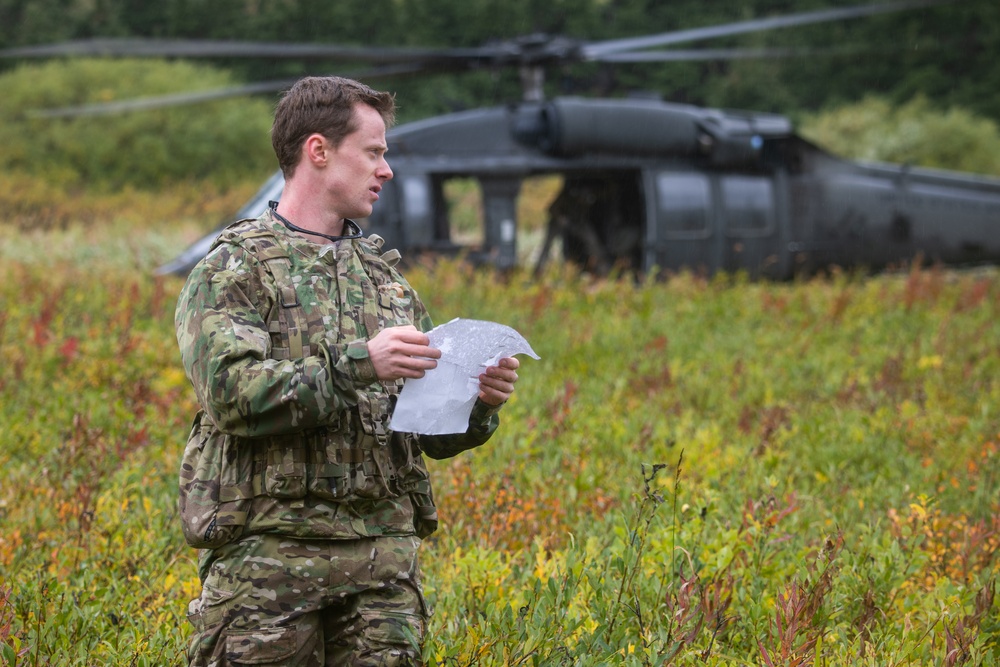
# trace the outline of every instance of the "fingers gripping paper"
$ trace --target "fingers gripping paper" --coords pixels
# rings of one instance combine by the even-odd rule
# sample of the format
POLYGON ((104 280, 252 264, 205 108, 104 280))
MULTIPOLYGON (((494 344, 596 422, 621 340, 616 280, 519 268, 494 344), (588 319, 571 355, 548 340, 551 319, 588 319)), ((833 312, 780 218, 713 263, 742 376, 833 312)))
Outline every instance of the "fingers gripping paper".
POLYGON ((436 368, 426 372, 423 378, 406 380, 400 393, 389 427, 395 431, 433 435, 465 432, 479 391, 479 375, 489 366, 494 365, 502 358, 522 354, 539 359, 527 341, 514 329, 494 322, 457 318, 427 332, 431 346, 441 350, 441 355, 436 368))

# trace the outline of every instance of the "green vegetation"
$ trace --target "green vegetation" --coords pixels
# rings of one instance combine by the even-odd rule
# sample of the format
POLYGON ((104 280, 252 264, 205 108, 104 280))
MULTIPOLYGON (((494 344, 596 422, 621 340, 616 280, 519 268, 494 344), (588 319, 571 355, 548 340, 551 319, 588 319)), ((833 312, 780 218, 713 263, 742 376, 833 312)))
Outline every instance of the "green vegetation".
POLYGON ((893 107, 885 98, 867 97, 863 101, 806 117, 801 124, 802 135, 841 156, 857 159, 902 163, 1000 176, 1000 129, 996 123, 958 108, 943 111, 935 109, 924 97, 918 97, 899 107, 893 107))
MULTIPOLYGON (((804 665, 986 665, 1000 663, 1000 620, 994 599, 1000 540, 1000 272, 923 269, 872 278, 841 274, 782 285, 680 275, 666 282, 593 281, 557 268, 537 282, 519 274, 505 280, 446 262, 409 272, 439 322, 458 316, 492 319, 517 326, 543 358, 526 362, 499 436, 485 448, 432 466, 444 527, 423 549, 428 599, 435 608, 426 657, 440 665, 804 665)), ((198 592, 194 552, 183 544, 176 518, 176 472, 194 405, 175 347, 171 316, 180 281, 150 271, 239 205, 274 166, 267 139, 271 104, 252 98, 105 118, 41 119, 27 110, 227 86, 242 79, 288 77, 305 72, 303 63, 226 63, 236 74, 179 62, 68 60, 6 69, 0 77, 0 200, 5 212, 0 257, 0 665, 180 665, 186 636, 185 604, 198 592)), ((1000 119, 999 4, 976 0, 936 9, 739 41, 731 45, 904 46, 898 52, 781 63, 693 64, 615 69, 601 79, 614 94, 640 87, 680 101, 786 112, 835 109, 804 119, 805 135, 842 155, 998 174, 996 119, 1000 119)), ((345 3, 218 1, 192 11, 182 0, 14 0, 0 3, 0 46, 13 46, 95 35, 234 38, 421 46, 470 45, 541 30, 594 40, 753 18, 775 3, 756 3, 460 0, 432 8, 422 0, 345 3)), ((480 74, 388 84, 400 93, 403 119, 517 98, 516 73, 480 74)), ((550 92, 593 92, 596 68, 579 66, 550 77, 550 92)), ((473 220, 478 203, 458 187, 456 205, 473 220)), ((789 12, 829 5, 801 0, 789 12)))
POLYGON ((73 59, 21 66, 0 76, 0 172, 33 176, 50 191, 54 188, 108 192, 128 186, 147 190, 190 180, 211 188, 228 187, 244 182, 249 177, 262 178, 276 167, 269 139, 271 108, 261 99, 231 99, 196 105, 101 117, 49 118, 30 116, 31 111, 233 86, 233 76, 214 68, 187 63, 146 60, 73 59))
MULTIPOLYGON (((787 284, 749 283, 734 275, 706 281, 684 274, 665 282, 593 281, 555 268, 540 282, 519 274, 505 280, 448 262, 408 273, 439 322, 457 316, 494 319, 519 328, 543 359, 524 361, 517 393, 504 411, 502 430, 487 447, 432 466, 444 528, 424 546, 426 594, 435 608, 426 657, 440 665, 769 665, 989 665, 1000 660, 1000 620, 994 598, 1000 540, 1000 272, 923 269, 871 278, 842 274, 787 284)), ((175 352, 171 314, 180 280, 152 277, 149 269, 182 247, 190 230, 127 228, 120 224, 42 233, 0 229, 0 396, 0 665, 180 665, 187 601, 198 592, 194 552, 184 546, 176 520, 175 470, 195 405, 175 352)))
MULTIPOLYGON (((419 0, 372 0, 363 3, 319 2, 312 0, 192 2, 188 0, 5 0, 0 3, 0 49, 94 37, 137 37, 248 40, 400 47, 477 47, 492 41, 545 33, 584 40, 616 39, 866 3, 859 0, 733 0, 713 3, 700 0, 419 0)), ((553 68, 549 73, 548 94, 625 94, 632 90, 651 91, 680 102, 791 113, 816 110, 853 102, 875 92, 899 105, 921 92, 941 108, 957 106, 1000 122, 1000 5, 993 0, 965 0, 873 17, 768 31, 677 46, 802 49, 803 55, 785 59, 628 64, 610 67, 586 65, 553 68)), ((510 102, 519 98, 518 71, 513 67, 501 72, 483 71, 427 78, 386 80, 388 87, 401 93, 403 119, 424 117, 462 106, 510 102)), ((308 73, 364 71, 366 63, 257 59, 218 60, 248 82, 289 78, 308 73)))
POLYGON ((64 228, 72 224, 99 225, 121 222, 124 214, 134 226, 154 220, 188 221, 207 218, 215 222, 231 216, 277 167, 269 139, 271 108, 263 100, 238 98, 191 106, 100 117, 46 118, 31 115, 33 111, 143 96, 154 96, 231 85, 233 76, 218 69, 181 62, 91 59, 25 65, 0 75, 0 193, 6 222, 25 228, 64 228))

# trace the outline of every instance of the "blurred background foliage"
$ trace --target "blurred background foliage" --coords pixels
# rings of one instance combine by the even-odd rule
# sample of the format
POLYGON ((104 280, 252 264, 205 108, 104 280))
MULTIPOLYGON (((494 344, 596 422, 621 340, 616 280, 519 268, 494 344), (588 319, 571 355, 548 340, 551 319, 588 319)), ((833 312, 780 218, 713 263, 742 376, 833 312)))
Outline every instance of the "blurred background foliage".
MULTIPOLYGON (((800 123, 809 138, 843 156, 998 174, 1000 105, 1000 4, 983 0, 962 0, 945 5, 855 20, 765 32, 690 45, 694 47, 790 47, 816 49, 815 55, 781 60, 600 66, 589 64, 555 67, 548 72, 547 94, 620 95, 640 92, 679 102, 784 113, 800 123)), ((197 105, 90 118, 60 119, 35 117, 32 110, 201 90, 312 73, 352 73, 365 64, 254 60, 185 61, 65 58, 48 61, 0 61, 0 178, 8 191, 24 192, 30 201, 91 193, 162 189, 188 182, 190 193, 223 191, 260 181, 275 168, 268 136, 274 96, 256 96, 197 105)), ((541 32, 589 40, 613 39, 854 4, 851 0, 733 0, 722 3, 640 0, 375 0, 365 3, 240 0, 0 0, 0 48, 100 37, 208 38, 357 45, 466 47, 541 32)), ((514 102, 521 96, 518 72, 514 69, 371 81, 397 93, 401 122, 470 107, 514 102)))
MULTIPOLYGON (((485 42, 539 32, 592 40, 627 37, 839 6, 863 4, 860 0, 730 0, 708 4, 697 0, 493 0, 373 0, 363 3, 332 3, 315 0, 160 0, 0 0, 0 48, 92 37, 206 38, 350 44, 368 46, 479 46, 485 42)), ((1000 121, 1000 72, 994 65, 1000 55, 1000 5, 990 0, 960 0, 943 5, 867 18, 755 33, 691 46, 779 46, 817 49, 817 55, 784 60, 616 66, 612 68, 574 67, 550 74, 550 92, 653 90, 677 101, 778 111, 814 110, 879 94, 898 104, 922 93, 939 105, 960 107, 1000 121)), ((485 72, 469 77, 477 82, 453 88, 399 81, 409 112, 423 117, 451 106, 505 101, 518 90, 516 70, 497 77, 485 72), (492 101, 481 96, 489 91, 496 96, 492 101)), ((303 73, 303 63, 261 60, 221 63, 247 79, 268 79, 303 73)), ((340 63, 319 63, 321 73, 343 67, 340 63)))
POLYGON ((187 179, 206 180, 217 185, 232 185, 260 171, 270 160, 270 104, 262 99, 231 99, 197 105, 122 114, 111 117, 85 117, 58 119, 33 117, 26 112, 33 109, 71 106, 131 97, 142 97, 233 85, 233 75, 217 68, 193 63, 137 60, 74 59, 22 65, 0 75, 4 95, 0 97, 0 146, 0 169, 45 177, 52 186, 119 188, 127 184, 147 188, 187 179))
POLYGON ((863 160, 882 161, 987 174, 1000 175, 1000 131, 996 122, 958 107, 938 109, 923 96, 917 96, 907 103, 894 107, 886 98, 869 96, 859 102, 804 116, 800 123, 800 132, 807 138, 837 154, 863 160))

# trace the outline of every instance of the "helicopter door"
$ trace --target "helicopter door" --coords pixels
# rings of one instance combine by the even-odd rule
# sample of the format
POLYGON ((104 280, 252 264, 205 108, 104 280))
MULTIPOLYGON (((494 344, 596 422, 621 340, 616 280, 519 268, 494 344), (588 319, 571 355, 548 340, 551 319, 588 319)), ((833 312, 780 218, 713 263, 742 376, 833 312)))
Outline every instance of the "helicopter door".
POLYGON ((779 260, 776 245, 777 233, 775 209, 774 180, 768 176, 746 175, 724 175, 719 178, 720 188, 720 215, 724 228, 723 269, 730 272, 745 270, 754 278, 767 273, 769 268, 779 260))
POLYGON ((517 221, 516 202, 521 185, 520 176, 497 176, 437 175, 432 178, 433 199, 432 248, 438 252, 462 255, 474 263, 488 263, 503 269, 512 268, 516 262, 517 221))
POLYGON ((516 264, 517 198, 521 185, 521 178, 501 177, 480 177, 479 181, 482 187, 483 205, 485 220, 485 238, 484 249, 493 264, 501 269, 510 269, 516 264))
POLYGON ((718 268, 717 250, 712 238, 712 184, 708 175, 698 172, 661 172, 653 175, 653 191, 656 196, 656 220, 655 235, 651 233, 647 238, 645 266, 675 271, 684 268, 709 274, 718 268))

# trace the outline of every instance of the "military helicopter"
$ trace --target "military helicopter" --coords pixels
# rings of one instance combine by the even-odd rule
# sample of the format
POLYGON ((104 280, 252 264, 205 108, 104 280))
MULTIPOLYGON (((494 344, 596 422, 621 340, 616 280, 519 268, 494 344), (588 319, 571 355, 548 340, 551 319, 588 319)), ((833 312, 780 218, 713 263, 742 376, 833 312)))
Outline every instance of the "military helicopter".
MULTIPOLYGON (((524 99, 507 105, 463 111, 400 125, 387 134, 394 179, 384 185, 377 208, 361 226, 410 258, 426 253, 459 255, 506 270, 518 263, 518 198, 528 180, 555 174, 561 187, 550 203, 544 235, 533 263, 540 272, 559 243, 565 258, 599 274, 616 269, 639 272, 692 270, 704 273, 743 271, 753 277, 784 279, 836 265, 878 269, 919 258, 949 264, 1000 262, 1000 179, 887 164, 865 164, 838 158, 797 135, 788 119, 776 114, 710 109, 646 98, 600 99, 542 96, 544 68, 562 62, 644 62, 710 58, 783 57, 795 54, 779 50, 651 51, 647 49, 730 35, 914 9, 940 3, 927 0, 837 8, 620 40, 581 42, 539 35, 473 49, 401 49, 241 43, 96 40, 5 51, 2 56, 108 55, 321 57, 371 61, 377 67, 355 78, 363 79, 427 71, 451 71, 481 67, 518 67, 524 84, 524 99), (458 229, 456 195, 471 190, 479 203, 472 230, 458 229)), ((192 102, 206 97, 201 94, 52 111, 50 115, 79 115, 192 102)), ((208 250, 226 221, 159 271, 185 274, 208 250)), ((256 216, 281 195, 283 180, 279 171, 234 217, 256 216)), ((217 91, 219 97, 286 88, 290 80, 217 91)))

